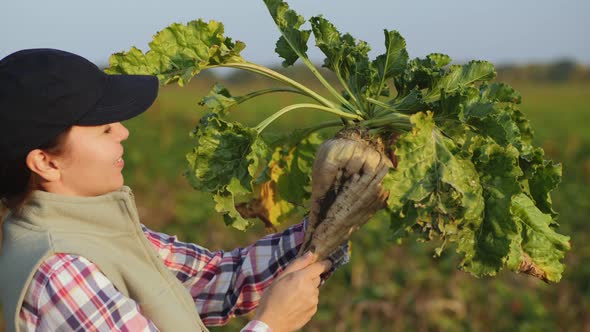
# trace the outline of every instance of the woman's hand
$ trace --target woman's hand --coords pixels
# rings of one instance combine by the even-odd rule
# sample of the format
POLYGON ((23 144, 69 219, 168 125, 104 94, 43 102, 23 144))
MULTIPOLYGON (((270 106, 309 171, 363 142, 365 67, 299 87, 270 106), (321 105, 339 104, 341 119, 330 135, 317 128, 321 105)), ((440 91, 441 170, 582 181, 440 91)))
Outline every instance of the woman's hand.
POLYGON ((318 288, 320 284, 320 275, 330 269, 331 265, 330 261, 316 262, 317 257, 310 252, 298 258, 288 265, 284 272, 266 289, 261 299, 256 314, 254 318, 267 324, 273 332, 286 332, 298 330, 302 327, 310 320, 317 310, 319 292, 318 288))

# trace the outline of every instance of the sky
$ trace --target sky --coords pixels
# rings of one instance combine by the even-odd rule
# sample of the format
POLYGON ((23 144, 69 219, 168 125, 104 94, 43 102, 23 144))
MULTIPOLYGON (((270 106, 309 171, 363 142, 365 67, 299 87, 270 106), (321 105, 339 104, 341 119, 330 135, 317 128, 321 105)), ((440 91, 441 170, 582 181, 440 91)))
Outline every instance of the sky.
MULTIPOLYGON (((384 52, 383 29, 398 31, 405 37, 410 58, 421 57, 433 52, 448 54, 458 63, 474 59, 490 61, 497 65, 504 64, 544 63, 568 58, 590 66, 590 0, 584 0, 366 0, 289 0, 290 6, 306 18, 320 14, 335 24, 341 32, 349 32, 355 37, 366 41, 372 46, 372 57, 384 52)), ((247 48, 241 54, 246 60, 266 65, 278 64, 282 60, 273 52, 279 33, 261 0, 52 0, 0 0, 0 58, 20 49, 41 47, 56 48, 79 54, 100 65, 106 64, 110 54, 135 46, 145 51, 153 34, 174 22, 183 23, 199 18, 224 22, 227 36, 246 42, 247 48)), ((310 44, 310 58, 317 63, 323 62, 323 56, 310 44)))

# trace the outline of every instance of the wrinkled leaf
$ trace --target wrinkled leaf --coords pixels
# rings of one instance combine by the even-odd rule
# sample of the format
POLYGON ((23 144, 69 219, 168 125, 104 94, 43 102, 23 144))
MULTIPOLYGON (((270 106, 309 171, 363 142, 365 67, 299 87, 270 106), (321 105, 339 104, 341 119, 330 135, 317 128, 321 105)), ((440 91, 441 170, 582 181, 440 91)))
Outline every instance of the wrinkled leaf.
POLYGON ((266 165, 265 159, 268 153, 266 144, 260 139, 256 131, 242 125, 225 121, 216 114, 208 114, 201 118, 199 125, 193 134, 197 145, 188 156, 191 168, 195 171, 196 177, 200 182, 200 189, 212 192, 218 191, 230 186, 234 194, 251 192, 251 183, 260 165, 266 165))
POLYGON ((566 251, 570 249, 569 237, 557 233, 549 226, 553 223, 551 216, 540 211, 529 197, 521 193, 513 198, 511 209, 515 222, 521 224, 522 230, 522 239, 521 246, 523 254, 523 258, 516 271, 529 273, 532 271, 523 271, 523 268, 532 269, 536 277, 544 280, 556 282, 560 280, 564 269, 563 261, 566 251), (531 266, 523 266, 523 261, 531 266), (527 258, 531 262, 526 262, 527 258))
POLYGON ((282 64, 286 67, 292 65, 300 57, 306 58, 307 44, 311 31, 307 30, 300 30, 301 25, 305 22, 304 18, 289 8, 288 4, 280 0, 264 0, 265 3, 271 15, 282 35, 278 41, 275 50, 279 56, 285 59, 282 64))
POLYGON ((199 103, 199 105, 208 107, 211 112, 218 113, 222 116, 227 115, 230 110, 234 107, 240 103, 240 97, 236 97, 232 96, 230 92, 225 87, 218 83, 216 83, 212 89, 199 103))
POLYGON ((386 50, 384 54, 380 55, 374 60, 372 64, 377 70, 378 74, 378 78, 381 82, 381 86, 385 85, 385 81, 401 74, 406 68, 409 57, 405 47, 406 45, 404 38, 396 31, 390 31, 384 30, 385 38, 385 44, 386 50))
POLYGON ((518 177, 522 175, 522 171, 518 168, 517 161, 518 151, 513 147, 504 148, 487 139, 478 139, 473 157, 475 165, 480 177, 480 182, 483 188, 483 195, 485 203, 484 218, 479 229, 475 230, 477 236, 474 251, 465 250, 466 255, 461 264, 463 269, 477 276, 494 275, 507 263, 509 257, 518 257, 513 261, 518 261, 520 233, 519 226, 513 222, 510 210, 513 196, 520 193, 520 187, 518 183, 518 177))
POLYGON ((257 179, 259 190, 259 198, 257 202, 259 209, 263 210, 262 214, 271 223, 275 225, 279 224, 285 220, 299 207, 306 205, 311 193, 311 176, 313 163, 317 148, 322 141, 316 132, 292 142, 288 141, 276 148, 265 170, 264 175, 257 179))
POLYGON ((245 44, 240 42, 234 43, 231 39, 223 35, 224 29, 223 24, 215 21, 205 22, 201 19, 189 22, 185 25, 176 23, 169 26, 157 33, 149 44, 150 49, 145 53, 134 47, 127 52, 121 52, 111 55, 109 61, 110 67, 105 70, 108 74, 133 74, 156 75, 162 85, 175 82, 182 86, 190 81, 190 79, 208 66, 224 63, 235 62, 244 62, 239 53, 245 48, 245 44))
POLYGON ((447 55, 439 53, 432 53, 426 56, 426 58, 432 63, 434 68, 438 68, 439 69, 444 67, 451 63, 452 59, 447 55))
POLYGON ((533 199, 538 209, 543 213, 551 215, 554 220, 559 215, 553 210, 551 201, 550 192, 555 189, 561 181, 562 171, 561 165, 544 159, 544 151, 540 148, 535 148, 529 156, 528 160, 521 160, 521 167, 524 171, 524 176, 521 182, 527 192, 533 199))
POLYGON ((434 53, 423 59, 417 58, 409 61, 404 72, 400 75, 394 77, 394 84, 399 96, 405 96, 413 90, 431 89, 434 83, 444 76, 447 71, 444 67, 452 60, 448 56, 434 53))
MULTIPOLYGON (((368 56, 370 49, 366 42, 357 40, 349 34, 342 35, 333 24, 321 16, 317 16, 310 19, 314 36, 316 40, 316 44, 325 55, 324 66, 334 72, 348 93, 352 95, 359 105, 366 108, 367 104, 364 100, 365 97, 375 97, 379 92, 379 81, 377 75, 377 69, 371 67, 368 56)), ((389 67, 383 69, 389 71, 389 67)))
POLYGON ((227 207, 230 200, 235 202, 236 196, 252 194, 252 184, 258 173, 260 168, 267 163, 268 148, 256 131, 242 125, 225 121, 219 118, 218 114, 211 113, 201 118, 199 125, 192 134, 195 139, 195 147, 187 156, 190 168, 194 173, 197 189, 210 192, 216 194, 218 207, 225 207, 220 212, 227 213, 237 221, 235 213, 227 207))
POLYGON ((521 147, 521 139, 520 132, 518 128, 511 118, 510 109, 503 108, 499 105, 495 105, 490 103, 477 103, 469 106, 464 113, 467 123, 476 128, 481 135, 494 139, 494 141, 503 146, 511 144, 517 147, 521 147))
POLYGON ((228 191, 213 194, 213 199, 215 202, 215 209, 222 214, 224 222, 227 226, 231 226, 239 230, 243 231, 247 229, 254 224, 253 222, 242 217, 240 213, 237 211, 236 206, 237 202, 236 202, 234 193, 228 191))
POLYGON ((429 239, 438 237, 451 241, 474 241, 465 238, 473 235, 473 229, 477 228, 482 216, 483 206, 482 190, 479 181, 479 177, 470 160, 461 157, 456 154, 457 148, 451 140, 443 136, 435 125, 432 113, 419 113, 412 116, 413 131, 399 137, 396 145, 397 167, 384 181, 384 188, 389 190, 388 206, 395 216, 394 221, 399 220, 408 231, 410 225, 413 230, 424 232, 429 239), (406 217, 415 214, 414 225, 406 217))
POLYGON ((297 144, 279 148, 273 157, 279 171, 275 175, 273 179, 277 184, 278 191, 282 197, 288 201, 301 205, 310 197, 312 168, 317 148, 322 142, 318 135, 314 133, 297 144))
POLYGON ((479 81, 487 81, 493 79, 496 74, 494 67, 491 63, 484 61, 472 61, 467 64, 461 66, 457 65, 451 67, 448 73, 436 81, 436 82, 428 93, 424 97, 425 102, 432 102, 438 100, 441 94, 441 90, 443 90, 447 93, 451 93, 456 90, 479 81))
POLYGON ((503 83, 494 83, 489 85, 483 85, 481 89, 482 91, 482 98, 490 101, 507 102, 511 103, 520 104, 522 99, 520 94, 507 84, 503 83))

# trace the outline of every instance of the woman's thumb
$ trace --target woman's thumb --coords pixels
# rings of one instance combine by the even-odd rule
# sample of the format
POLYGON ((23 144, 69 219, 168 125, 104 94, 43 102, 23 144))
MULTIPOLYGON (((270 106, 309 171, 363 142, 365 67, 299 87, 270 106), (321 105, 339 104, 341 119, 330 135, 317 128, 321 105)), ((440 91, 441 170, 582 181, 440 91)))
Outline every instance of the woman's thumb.
POLYGON ((316 255, 310 251, 308 251, 308 252, 292 261, 282 273, 281 275, 284 275, 298 271, 305 268, 310 265, 317 261, 317 255, 316 255))

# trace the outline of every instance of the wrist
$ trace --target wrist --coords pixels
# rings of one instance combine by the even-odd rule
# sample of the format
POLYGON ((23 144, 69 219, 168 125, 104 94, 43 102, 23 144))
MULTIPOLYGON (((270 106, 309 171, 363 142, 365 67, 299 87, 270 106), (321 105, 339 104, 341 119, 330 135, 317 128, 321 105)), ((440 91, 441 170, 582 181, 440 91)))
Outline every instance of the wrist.
POLYGON ((258 314, 254 316, 253 320, 260 322, 266 325, 267 326, 269 331, 272 332, 283 332, 278 325, 274 322, 268 317, 263 316, 265 315, 258 315, 258 314))

